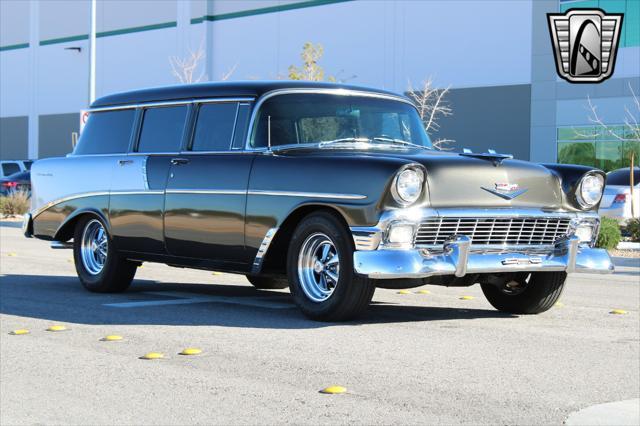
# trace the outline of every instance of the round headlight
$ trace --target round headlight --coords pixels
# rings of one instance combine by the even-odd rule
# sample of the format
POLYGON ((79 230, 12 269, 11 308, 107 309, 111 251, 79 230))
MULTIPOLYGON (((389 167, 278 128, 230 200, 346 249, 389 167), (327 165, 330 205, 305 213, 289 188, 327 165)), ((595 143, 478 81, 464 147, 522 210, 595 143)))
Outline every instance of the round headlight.
POLYGON ((411 168, 407 168, 398 173, 396 177, 392 192, 395 199, 401 205, 406 206, 414 203, 421 195, 424 182, 424 173, 419 169, 411 168))
POLYGON ((588 174, 582 178, 577 191, 577 199, 582 208, 590 208, 596 205, 600 200, 602 196, 604 185, 604 179, 602 175, 598 174, 588 174))

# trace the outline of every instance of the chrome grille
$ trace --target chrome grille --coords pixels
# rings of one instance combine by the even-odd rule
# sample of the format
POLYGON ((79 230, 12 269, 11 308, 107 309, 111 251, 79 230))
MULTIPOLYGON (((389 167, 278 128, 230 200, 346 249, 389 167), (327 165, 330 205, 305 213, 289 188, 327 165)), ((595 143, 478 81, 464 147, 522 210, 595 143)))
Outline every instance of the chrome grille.
POLYGON ((570 218, 559 218, 519 217, 515 218, 503 217, 484 217, 480 218, 464 217, 434 217, 423 220, 419 226, 415 241, 415 245, 440 245, 454 235, 464 235, 471 239, 471 245, 550 245, 569 232, 570 218))

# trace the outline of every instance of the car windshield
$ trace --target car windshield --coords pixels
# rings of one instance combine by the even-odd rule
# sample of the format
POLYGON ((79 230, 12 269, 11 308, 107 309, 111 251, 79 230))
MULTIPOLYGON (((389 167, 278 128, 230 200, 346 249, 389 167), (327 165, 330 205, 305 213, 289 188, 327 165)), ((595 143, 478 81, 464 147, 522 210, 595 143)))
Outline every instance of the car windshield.
POLYGON ((414 107, 407 103, 391 99, 363 96, 347 96, 327 94, 288 94, 273 97, 264 102, 260 108, 251 139, 251 146, 255 148, 316 143, 325 146, 358 147, 365 143, 369 146, 392 147, 418 146, 422 148, 432 148, 431 142, 414 107))
MULTIPOLYGON (((624 169, 619 169, 611 172, 607 174, 606 185, 613 185, 630 186, 630 168, 626 168, 624 169)), ((634 167, 634 185, 640 184, 640 168, 634 167)))

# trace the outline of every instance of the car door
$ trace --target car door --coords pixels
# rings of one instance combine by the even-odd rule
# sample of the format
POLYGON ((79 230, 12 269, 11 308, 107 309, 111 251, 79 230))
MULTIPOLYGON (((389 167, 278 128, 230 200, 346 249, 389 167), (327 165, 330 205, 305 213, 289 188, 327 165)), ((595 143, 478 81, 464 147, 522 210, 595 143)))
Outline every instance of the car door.
POLYGON ((172 159, 166 188, 164 226, 166 248, 169 254, 176 256, 239 264, 247 263, 244 239, 244 222, 248 179, 253 155, 242 150, 250 108, 247 102, 220 100, 195 104, 193 128, 187 150, 172 159))
POLYGON ((137 132, 134 140, 132 152, 115 159, 110 198, 110 218, 114 240, 118 249, 122 251, 156 254, 166 254, 163 229, 164 193, 171 160, 180 152, 190 108, 187 104, 145 108, 139 110, 137 132))

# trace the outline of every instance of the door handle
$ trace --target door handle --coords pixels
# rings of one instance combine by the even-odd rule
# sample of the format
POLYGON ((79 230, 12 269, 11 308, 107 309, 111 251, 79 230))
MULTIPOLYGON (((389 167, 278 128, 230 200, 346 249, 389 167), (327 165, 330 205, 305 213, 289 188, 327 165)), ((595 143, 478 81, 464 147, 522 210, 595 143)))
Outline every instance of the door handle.
POLYGON ((118 164, 121 166, 123 166, 127 164, 132 164, 133 162, 133 160, 118 160, 118 164))
POLYGON ((171 160, 171 164, 176 165, 186 164, 189 163, 190 160, 185 158, 174 158, 171 160))

